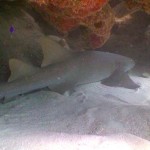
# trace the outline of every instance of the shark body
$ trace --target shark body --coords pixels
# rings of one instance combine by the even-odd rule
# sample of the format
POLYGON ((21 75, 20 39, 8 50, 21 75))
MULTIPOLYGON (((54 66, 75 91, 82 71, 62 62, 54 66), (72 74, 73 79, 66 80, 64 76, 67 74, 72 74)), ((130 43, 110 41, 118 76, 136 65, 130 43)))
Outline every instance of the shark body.
POLYGON ((133 89, 140 87, 130 79, 127 73, 129 70, 133 68, 135 64, 133 60, 127 57, 119 55, 106 52, 94 51, 89 51, 87 52, 81 52, 75 53, 71 56, 63 61, 55 63, 56 64, 51 64, 42 68, 38 69, 33 73, 31 75, 27 75, 24 77, 19 78, 0 86, 0 98, 8 98, 40 89, 45 87, 49 87, 52 91, 56 91, 57 92, 62 93, 79 85, 84 84, 95 82, 102 81, 103 84, 110 86, 122 86, 126 88, 133 89))

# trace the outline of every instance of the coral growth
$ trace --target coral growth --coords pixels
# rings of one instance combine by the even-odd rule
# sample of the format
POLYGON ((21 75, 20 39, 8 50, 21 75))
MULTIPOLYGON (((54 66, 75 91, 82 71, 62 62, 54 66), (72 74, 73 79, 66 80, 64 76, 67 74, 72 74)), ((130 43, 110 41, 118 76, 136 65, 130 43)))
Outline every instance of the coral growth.
POLYGON ((91 43, 89 48, 94 48, 101 47, 105 42, 108 38, 110 34, 110 31, 114 23, 114 17, 113 12, 111 8, 108 3, 108 0, 60 0, 35 0, 31 2, 31 4, 43 17, 47 22, 51 24, 59 31, 65 33, 67 33, 78 27, 82 25, 86 27, 88 32, 86 35, 88 37, 84 37, 84 39, 91 39, 90 42, 91 43), (96 39, 96 41, 92 40, 96 39))
POLYGON ((150 14, 150 0, 126 0, 126 2, 129 8, 131 8, 131 9, 135 7, 139 8, 143 10, 147 13, 150 14))

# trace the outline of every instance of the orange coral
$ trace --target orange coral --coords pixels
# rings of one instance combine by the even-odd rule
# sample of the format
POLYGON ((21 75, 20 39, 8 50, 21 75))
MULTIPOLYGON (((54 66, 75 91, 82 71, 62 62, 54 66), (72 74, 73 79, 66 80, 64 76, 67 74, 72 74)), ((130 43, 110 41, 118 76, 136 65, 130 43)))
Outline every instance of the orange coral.
MULTIPOLYGON (((88 33, 87 36, 94 35, 94 34, 96 35, 91 37, 99 36, 104 38, 105 37, 109 37, 105 34, 109 35, 110 34, 110 30, 112 27, 114 23, 114 18, 113 13, 111 7, 107 4, 108 0, 32 0, 31 4, 43 17, 46 21, 50 23, 59 31, 64 33, 72 31, 72 29, 76 28, 81 25, 86 27, 88 29, 88 33)), ((103 39, 101 43, 101 44, 98 45, 101 46, 106 40, 103 39)), ((90 37, 86 37, 87 40, 90 37)))
POLYGON ((64 9, 66 11, 66 15, 69 16, 73 17, 82 18, 87 16, 91 14, 89 13, 95 12, 100 9, 105 5, 108 0, 61 0, 61 3, 60 0, 49 0, 49 4, 50 3, 55 6, 59 8, 64 9))
POLYGON ((55 26, 59 31, 66 32, 70 30, 79 24, 80 21, 86 17, 91 15, 99 10, 105 5, 108 0, 68 0, 36 0, 31 2, 32 6, 37 9, 40 13, 42 13, 44 18, 48 21, 51 20, 51 23, 55 25, 55 26))

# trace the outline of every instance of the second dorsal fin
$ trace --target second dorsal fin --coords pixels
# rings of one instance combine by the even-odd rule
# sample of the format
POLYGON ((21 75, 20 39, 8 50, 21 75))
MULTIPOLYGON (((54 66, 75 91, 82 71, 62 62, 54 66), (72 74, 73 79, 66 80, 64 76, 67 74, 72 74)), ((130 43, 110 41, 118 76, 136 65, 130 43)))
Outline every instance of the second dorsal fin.
POLYGON ((9 76, 8 82, 10 82, 17 79, 22 78, 29 75, 36 73, 36 72, 40 69, 36 67, 28 64, 20 60, 16 59, 10 59, 9 61, 9 65, 11 73, 10 78, 9 76))

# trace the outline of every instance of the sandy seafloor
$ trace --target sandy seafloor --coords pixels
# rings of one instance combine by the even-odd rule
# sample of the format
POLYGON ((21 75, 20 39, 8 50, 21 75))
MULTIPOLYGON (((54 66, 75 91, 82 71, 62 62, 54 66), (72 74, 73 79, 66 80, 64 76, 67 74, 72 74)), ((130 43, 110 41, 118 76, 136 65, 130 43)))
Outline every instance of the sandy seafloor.
POLYGON ((141 85, 141 88, 137 90, 131 90, 123 88, 115 88, 102 85, 99 82, 85 85, 78 87, 72 95, 61 95, 57 93, 43 90, 38 92, 15 98, 15 100, 4 105, 0 105, 0 149, 7 150, 27 150, 31 149, 35 150, 68 149, 93 149, 107 150, 120 149, 124 145, 126 150, 142 150, 148 150, 150 147, 150 143, 147 141, 142 141, 142 139, 150 140, 150 97, 149 93, 150 89, 150 78, 131 77, 134 81, 141 85), (133 138, 132 135, 138 136, 133 138), (143 138, 138 140, 137 137, 143 138), (134 146, 138 146, 135 149, 134 146))
MULTIPOLYGON (((4 104, 0 104, 0 150, 82 150, 121 150, 150 150, 150 78, 144 78, 135 76, 131 76, 132 79, 141 86, 138 90, 132 90, 116 87, 110 87, 102 85, 100 82, 84 85, 77 87, 72 95, 63 95, 50 91, 43 90, 30 94, 15 97, 11 102, 4 104)), ((150 46, 149 25, 150 23, 149 16, 143 13, 137 13, 124 23, 114 26, 110 40, 99 50, 117 53, 130 57, 140 64, 150 66, 149 58, 150 56, 149 50, 150 46)), ((4 50, 9 59, 11 56, 32 62, 39 65, 41 61, 41 58, 39 54, 40 49, 37 45, 36 38, 41 37, 41 32, 35 21, 30 16, 26 15, 22 20, 15 18, 13 24, 16 28, 15 36, 10 40, 10 34, 6 35, 7 28, 2 32, 4 32, 1 37, 5 44, 0 44, 0 48, 4 50), (31 23, 29 27, 24 22, 31 23)), ((41 23, 40 27, 46 36, 52 34, 47 26, 41 23)), ((8 27, 11 22, 8 21, 8 27)))

